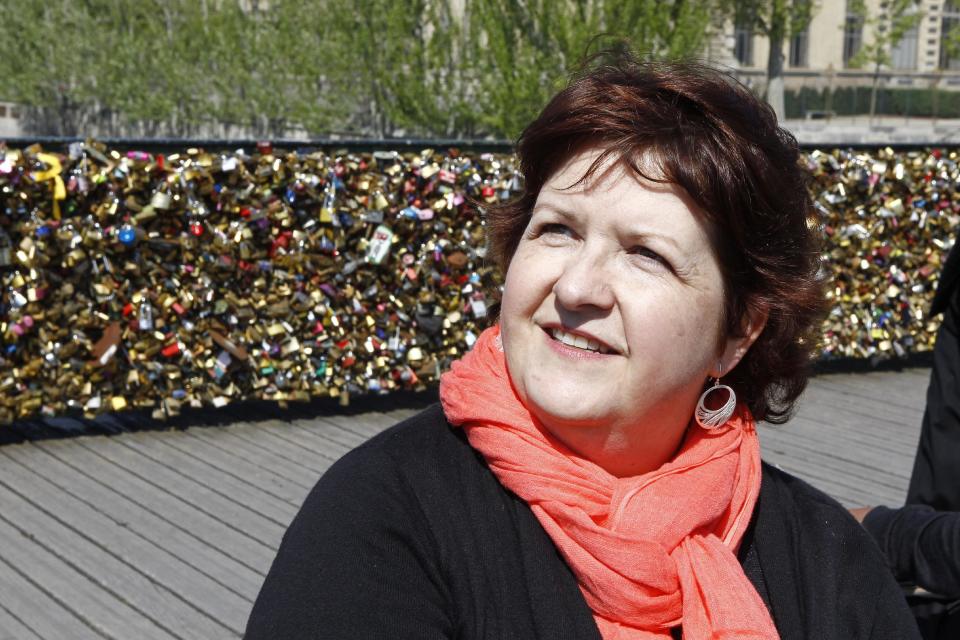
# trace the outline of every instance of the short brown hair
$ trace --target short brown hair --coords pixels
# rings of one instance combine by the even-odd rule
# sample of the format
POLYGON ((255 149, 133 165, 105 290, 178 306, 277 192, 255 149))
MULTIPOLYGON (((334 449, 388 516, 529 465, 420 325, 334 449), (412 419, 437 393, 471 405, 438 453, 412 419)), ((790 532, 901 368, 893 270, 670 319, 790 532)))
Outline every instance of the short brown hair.
POLYGON ((643 178, 677 184, 696 202, 716 232, 715 245, 726 289, 725 323, 727 335, 741 335, 743 320, 749 308, 766 308, 769 316, 764 330, 736 368, 724 378, 759 421, 784 422, 805 387, 813 351, 820 342, 820 320, 827 307, 819 274, 820 233, 810 222, 813 211, 806 171, 802 168, 796 138, 778 126, 774 112, 737 81, 705 65, 688 62, 643 62, 624 52, 604 52, 557 94, 522 134, 516 147, 525 186, 516 199, 487 209, 489 254, 505 274, 544 183, 575 154, 588 147, 604 150, 583 180, 609 160, 621 161, 643 178))

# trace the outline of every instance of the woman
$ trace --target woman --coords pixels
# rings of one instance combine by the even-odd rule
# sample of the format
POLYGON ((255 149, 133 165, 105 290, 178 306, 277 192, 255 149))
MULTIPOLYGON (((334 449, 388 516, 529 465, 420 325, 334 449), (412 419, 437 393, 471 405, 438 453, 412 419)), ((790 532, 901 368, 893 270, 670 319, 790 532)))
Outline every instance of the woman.
POLYGON ((640 63, 621 55, 587 72, 558 94, 523 134, 517 147, 526 186, 518 200, 488 211, 489 248, 506 273, 500 320, 441 381, 441 403, 350 452, 321 479, 290 528, 251 615, 247 638, 819 638, 913 638, 917 632, 901 595, 874 545, 840 505, 794 478, 761 464, 754 420, 783 421, 802 388, 823 305, 815 231, 806 223, 811 206, 794 139, 777 127, 773 113, 732 80, 696 65, 640 63))

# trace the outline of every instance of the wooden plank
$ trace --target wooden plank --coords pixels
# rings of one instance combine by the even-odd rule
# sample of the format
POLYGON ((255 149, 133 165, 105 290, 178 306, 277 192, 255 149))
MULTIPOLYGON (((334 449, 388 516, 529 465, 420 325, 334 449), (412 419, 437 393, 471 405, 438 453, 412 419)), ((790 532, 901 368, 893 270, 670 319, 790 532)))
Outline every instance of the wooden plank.
POLYGON ((312 433, 326 436, 351 448, 361 445, 370 439, 373 435, 352 430, 343 426, 344 424, 353 425, 361 425, 365 416, 361 415, 354 416, 330 416, 315 420, 300 420, 291 422, 291 427, 305 429, 312 433))
POLYGON ((829 479, 817 478, 804 474, 803 470, 794 468, 784 464, 776 464, 768 458, 767 462, 794 476, 803 480, 848 507, 880 504, 875 497, 863 494, 862 489, 853 489, 836 483, 829 479))
POLYGON ((776 466, 822 490, 842 503, 849 506, 857 506, 881 504, 902 504, 902 497, 897 490, 889 487, 881 487, 872 482, 853 479, 843 475, 837 475, 834 471, 823 469, 820 465, 800 459, 795 456, 775 456, 764 453, 767 462, 776 466))
MULTIPOLYGON (((305 429, 293 427, 291 421, 272 421, 269 425, 265 425, 275 437, 280 438, 297 447, 335 462, 345 453, 353 448, 340 442, 322 437, 315 437, 311 434, 304 433, 305 429)), ((305 423, 312 424, 312 420, 305 423)))
POLYGON ((4 542, 5 562, 22 575, 29 575, 31 581, 91 627, 107 638, 120 640, 132 637, 145 640, 169 640, 174 637, 146 617, 113 595, 65 562, 49 553, 27 535, 0 517, 0 537, 4 542))
POLYGON ((811 464, 792 458, 780 460, 772 460, 768 458, 768 462, 777 466, 802 479, 822 489, 836 499, 851 506, 858 506, 884 504, 902 504, 905 491, 884 487, 868 482, 853 482, 848 478, 838 476, 830 472, 825 472, 816 465, 811 464))
POLYGON ((288 422, 282 428, 273 430, 274 435, 308 451, 337 460, 353 448, 317 435, 308 429, 291 427, 288 422))
POLYGON ((317 478, 317 472, 301 464, 295 460, 275 453, 268 447, 264 446, 263 442, 266 438, 261 434, 260 438, 251 442, 237 436, 233 428, 225 428, 211 434, 208 429, 189 429, 182 434, 188 439, 194 438, 231 454, 242 460, 244 464, 275 473, 301 488, 305 494, 313 485, 317 478))
MULTIPOLYGON (((402 421, 393 416, 381 411, 370 411, 370 412, 358 414, 354 416, 329 416, 336 424, 347 423, 358 428, 362 428, 367 431, 371 431, 376 434, 402 421)), ((408 415, 414 415, 421 412, 415 411, 411 413, 408 410, 408 415)))
POLYGON ((883 414, 881 409, 858 406, 854 403, 844 404, 842 398, 820 397, 818 401, 805 403, 798 412, 798 416, 803 416, 845 429, 868 437, 872 434, 880 434, 885 439, 899 447, 908 448, 915 446, 920 422, 915 415, 900 418, 883 414))
POLYGON ((825 438, 824 447, 832 444, 839 446, 843 443, 858 450, 862 447, 868 447, 870 451, 876 451, 892 455, 903 455, 906 451, 914 449, 918 427, 893 423, 827 407, 813 406, 801 411, 785 425, 776 425, 771 427, 772 431, 784 437, 814 442, 825 438))
POLYGON ((828 395, 835 395, 845 399, 852 406, 861 407, 868 410, 882 409, 891 419, 902 420, 909 419, 918 413, 923 413, 924 401, 905 401, 892 386, 872 390, 864 389, 841 382, 833 385, 829 388, 818 391, 828 395), (880 394, 883 388, 887 389, 891 398, 884 398, 880 394))
MULTIPOLYGON (((6 600, 6 593, 3 583, 2 578, 0 578, 0 640, 44 640, 2 605, 6 600)), ((0 561, 0 573, 14 570, 1 562, 0 561)))
POLYGON ((13 617, 21 621, 36 635, 47 640, 69 639, 74 640, 103 640, 105 636, 96 631, 27 577, 28 574, 24 574, 6 561, 9 551, 4 543, 4 552, 0 554, 0 600, 13 617))
POLYGON ((773 437, 764 434, 765 458, 769 461, 775 459, 821 488, 829 482, 832 494, 849 506, 869 504, 900 505, 904 499, 918 439, 930 369, 923 368, 899 372, 879 372, 863 375, 826 375, 814 379, 801 402, 796 420, 784 426, 792 432, 773 437), (832 467, 807 452, 814 445, 838 458, 846 458, 845 468, 832 467), (844 484, 842 497, 835 489, 844 484), (779 449, 783 455, 771 454, 779 449), (859 485, 852 490, 848 485, 859 485))
POLYGON ((759 432, 764 459, 781 467, 823 489, 845 504, 858 506, 864 504, 902 504, 908 480, 910 452, 906 449, 887 458, 865 455, 862 447, 858 447, 855 442, 839 444, 828 437, 819 437, 813 429, 829 430, 830 426, 817 426, 824 421, 810 421, 799 415, 791 423, 781 426, 760 425, 759 432))
POLYGON ((914 450, 919 436, 920 425, 919 421, 898 422, 868 417, 855 413, 823 407, 812 407, 796 417, 798 425, 813 424, 826 433, 832 433, 856 443, 858 447, 864 445, 896 455, 902 455, 906 452, 914 450))
POLYGON ((276 427, 265 426, 261 427, 247 424, 238 424, 225 428, 233 436, 251 445, 263 448, 278 456, 296 463, 314 474, 314 482, 325 472, 336 459, 332 456, 323 455, 323 452, 310 451, 294 444, 276 435, 276 427))
MULTIPOLYGON (((160 548, 136 533, 137 523, 112 520, 107 514, 98 511, 84 500, 80 500, 50 482, 46 477, 56 470, 44 464, 45 476, 40 475, 4 455, 0 459, 0 474, 3 484, 45 512, 89 540, 94 541, 126 564, 132 566, 155 582, 189 602, 208 617, 218 621, 236 634, 240 633, 252 603, 252 597, 243 597, 201 573, 176 555, 160 548)), ((102 489, 92 498, 102 504, 112 497, 102 489)))
POLYGON ((856 442, 844 439, 847 434, 831 434, 827 429, 810 426, 800 432, 801 424, 798 420, 793 430, 787 432, 768 427, 763 429, 761 438, 765 439, 767 444, 785 447, 802 455, 822 455, 847 460, 854 460, 861 465, 883 472, 890 470, 890 460, 907 460, 913 452, 906 446, 898 452, 885 452, 867 451, 863 446, 857 446, 856 442))
POLYGON ((881 378, 863 380, 858 377, 838 376, 820 381, 812 388, 818 392, 828 392, 847 397, 858 402, 879 406, 897 413, 912 415, 923 410, 925 399, 925 387, 921 388, 909 379, 881 378))
POLYGON ((810 386, 802 398, 801 404, 808 403, 834 405, 842 408, 847 407, 851 409, 896 421, 908 420, 922 412, 922 407, 912 406, 916 404, 924 404, 916 401, 896 403, 889 401, 884 396, 903 398, 904 394, 913 392, 912 390, 897 388, 896 382, 882 383, 877 382, 878 387, 871 392, 850 388, 846 385, 839 383, 826 386, 810 386))
MULTIPOLYGON (((175 638, 203 640, 224 636, 229 630, 181 598, 178 590, 167 589, 161 583, 142 574, 127 562, 123 562, 114 552, 119 547, 113 539, 98 536, 92 539, 44 510, 8 488, 0 478, 0 518, 42 547, 46 552, 73 568, 116 598, 125 603, 175 638), (169 615, 176 610, 178 615, 169 615)), ((135 557, 133 563, 141 563, 141 557, 135 557)))
POLYGON ((896 435, 888 432, 890 424, 873 420, 863 421, 844 413, 816 407, 812 407, 798 414, 788 424, 771 426, 772 430, 784 437, 821 442, 825 445, 848 447, 865 450, 869 454, 873 453, 898 456, 913 445, 906 445, 906 434, 896 435))
POLYGON ((387 428, 397 423, 397 421, 383 414, 372 412, 347 416, 341 415, 327 416, 323 419, 327 422, 334 424, 341 428, 352 432, 361 438, 365 441, 378 434, 387 428))
POLYGON ((288 423, 287 433, 294 434, 298 432, 306 435, 310 438, 316 439, 323 443, 323 446, 328 446, 335 450, 348 451, 365 441, 354 434, 350 434, 323 419, 304 421, 295 421, 288 423))
POLYGON ((925 370, 927 374, 915 376, 904 372, 879 372, 868 376, 848 374, 825 376, 817 380, 830 388, 837 388, 859 396, 916 411, 924 408, 926 391, 929 380, 929 370, 925 370))
POLYGON ((243 527, 248 534, 267 545, 274 544, 294 516, 293 507, 270 497, 211 468, 181 454, 173 448, 164 448, 160 455, 156 454, 158 439, 154 433, 137 433, 123 437, 98 440, 84 439, 81 444, 143 480, 224 522, 243 527), (168 457, 162 454, 167 451, 172 452, 168 457))
POLYGON ((799 463, 809 463, 819 470, 828 471, 835 476, 864 483, 868 483, 889 488, 896 490, 905 485, 906 477, 901 478, 888 474, 882 469, 870 466, 848 452, 831 452, 796 440, 791 442, 789 450, 791 459, 799 463))
POLYGON ((158 516, 181 527, 212 546, 217 546, 225 553, 240 562, 258 571, 269 566, 276 552, 276 548, 258 539, 243 529, 224 521, 144 480, 123 468, 113 464, 84 447, 75 445, 82 437, 68 441, 43 441, 36 445, 71 466, 95 479, 101 484, 127 497, 148 509, 158 516))
POLYGON ((895 404, 917 409, 917 401, 924 398, 930 374, 930 368, 899 371, 874 372, 863 374, 827 374, 811 378, 809 387, 814 389, 819 388, 840 388, 854 390, 871 397, 884 399, 895 404))
POLYGON ((769 442, 801 442, 816 450, 832 451, 837 455, 843 457, 843 452, 851 452, 850 456, 869 466, 905 477, 909 476, 910 457, 903 448, 882 440, 873 440, 832 425, 825 425, 819 421, 799 416, 783 427, 769 427, 763 431, 763 437, 769 442), (897 464, 902 459, 906 464, 897 464))
MULTIPOLYGON (((39 449, 28 445, 0 448, 0 477, 6 478, 17 469, 6 466, 5 457, 31 470, 43 468, 43 483, 32 479, 25 482, 25 493, 35 502, 50 508, 60 499, 73 503, 86 505, 110 521, 113 527, 125 529, 159 549, 168 553, 216 583, 211 591, 210 584, 201 582, 196 588, 206 589, 214 594, 232 593, 252 604, 264 579, 265 567, 258 572, 224 553, 219 546, 211 545, 177 525, 161 518, 150 511, 39 449), (43 490, 47 483, 54 488, 48 493, 36 493, 43 490)), ((93 516, 85 515, 80 518, 80 523, 93 516)), ((59 513, 72 513, 66 506, 59 513)), ((185 593, 189 588, 180 586, 185 593)))
POLYGON ((812 402, 804 402, 821 410, 828 409, 896 425, 908 425, 919 424, 918 411, 890 405, 863 398, 835 389, 822 389, 812 402))
POLYGON ((889 478, 873 469, 866 468, 854 461, 840 458, 811 457, 795 450, 780 451, 764 447, 763 452, 764 461, 788 468, 802 478, 809 480, 825 481, 851 489, 859 494, 868 492, 885 500, 882 504, 896 505, 898 502, 888 502, 891 497, 902 500, 909 478, 889 478), (838 474, 837 467, 843 468, 844 472, 838 474))
POLYGON ((383 412, 383 415, 387 417, 391 424, 397 424, 422 412, 426 407, 422 408, 402 408, 383 412))
POLYGON ((282 476, 270 470, 252 467, 242 459, 195 438, 186 438, 178 433, 171 437, 136 440, 138 444, 151 447, 154 452, 164 449, 174 449, 167 454, 184 464, 199 464, 210 468, 205 472, 213 475, 215 470, 219 472, 215 474, 219 482, 241 483, 247 486, 248 490, 261 496, 257 501, 257 509, 264 506, 264 503, 280 501, 296 507, 300 505, 292 496, 303 494, 303 487, 294 484, 282 476), (188 462, 191 457, 194 463, 188 462))
MULTIPOLYGON (((909 373, 887 372, 862 375, 822 376, 812 381, 810 391, 801 401, 797 418, 786 427, 793 432, 778 441, 768 435, 762 441, 765 447, 765 458, 771 459, 770 451, 777 448, 794 450, 816 445, 853 461, 866 463, 870 477, 858 491, 858 504, 870 504, 865 498, 875 498, 880 494, 881 504, 899 505, 904 499, 919 435, 929 369, 912 369, 909 373)), ((845 475, 845 470, 829 469, 826 475, 845 475)))

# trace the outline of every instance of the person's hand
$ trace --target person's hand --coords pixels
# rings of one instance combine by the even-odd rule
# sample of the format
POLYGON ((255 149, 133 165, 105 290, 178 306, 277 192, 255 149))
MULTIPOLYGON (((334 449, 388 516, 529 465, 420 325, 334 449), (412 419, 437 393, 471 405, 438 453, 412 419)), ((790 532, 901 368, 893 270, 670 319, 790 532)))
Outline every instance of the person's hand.
POLYGON ((864 519, 867 515, 873 508, 872 505, 868 507, 849 508, 849 511, 857 521, 858 523, 862 524, 864 519))

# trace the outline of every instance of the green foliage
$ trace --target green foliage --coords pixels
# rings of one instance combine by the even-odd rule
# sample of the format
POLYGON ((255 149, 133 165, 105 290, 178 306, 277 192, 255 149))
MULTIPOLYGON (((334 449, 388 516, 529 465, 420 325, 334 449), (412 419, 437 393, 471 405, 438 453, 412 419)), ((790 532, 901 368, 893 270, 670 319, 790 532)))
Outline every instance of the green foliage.
POLYGON ((0 76, 0 99, 26 104, 31 115, 27 124, 33 133, 61 135, 195 135, 217 131, 229 136, 232 126, 262 136, 279 136, 295 127, 315 136, 336 134, 514 137, 578 65, 585 52, 622 41, 643 54, 681 59, 703 49, 715 8, 714 3, 689 0, 199 0, 52 0, 42 3, 0 0, 0 55, 11 63, 0 76))
MULTIPOLYGON (((876 94, 876 115, 951 118, 960 118, 960 92, 936 91, 928 88, 914 89, 880 88, 876 94)), ((788 118, 804 118, 809 111, 823 111, 828 108, 838 116, 864 115, 869 113, 872 87, 847 87, 832 89, 832 97, 828 98, 828 89, 818 90, 807 87, 796 91, 788 90, 785 94, 786 113, 788 118)))
POLYGON ((472 79, 477 87, 483 128, 497 135, 514 138, 590 53, 606 48, 626 45, 644 56, 671 59, 690 57, 702 50, 716 10, 712 3, 683 0, 473 0, 469 35, 474 58, 472 79))

